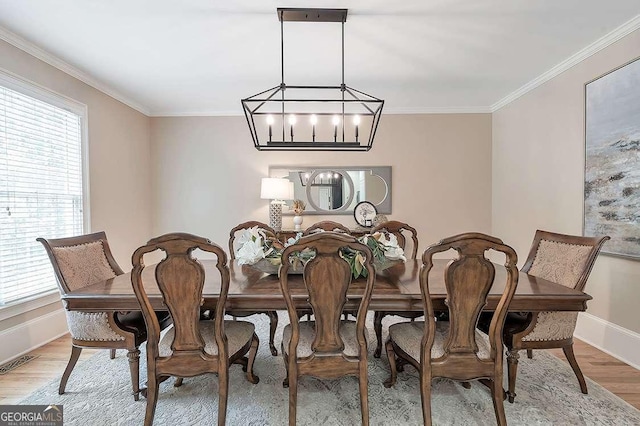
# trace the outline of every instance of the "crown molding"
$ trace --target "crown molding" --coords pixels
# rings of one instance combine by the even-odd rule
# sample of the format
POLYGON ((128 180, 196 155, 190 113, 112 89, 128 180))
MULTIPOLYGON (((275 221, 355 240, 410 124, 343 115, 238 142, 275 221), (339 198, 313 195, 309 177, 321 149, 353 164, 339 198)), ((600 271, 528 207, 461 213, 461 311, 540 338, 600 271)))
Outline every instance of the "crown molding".
POLYGON ((205 110, 177 111, 165 110, 151 111, 147 116, 154 117, 223 117, 227 116, 231 117, 240 116, 245 117, 240 108, 237 110, 205 110))
POLYGON ((149 109, 112 88, 91 76, 23 38, 5 28, 0 25, 0 39, 5 41, 13 46, 77 79, 109 96, 119 101, 145 115, 149 116, 149 109))
MULTIPOLYGON (((385 108, 382 112, 386 115, 435 114, 468 114, 491 113, 491 108, 488 106, 479 106, 477 107, 438 107, 416 108, 385 108)), ((215 110, 197 110, 193 111, 153 111, 148 115, 151 117, 212 117, 235 116, 244 116, 240 110, 231 111, 215 110)))
POLYGON ((534 89, 595 54, 636 30, 640 28, 640 14, 633 18, 609 33, 584 48, 518 89, 491 105, 490 110, 492 113, 498 110, 512 102, 534 89))
POLYGON ((384 110, 384 113, 388 115, 415 114, 467 114, 490 113, 491 111, 489 106, 462 106, 458 107, 430 107, 392 108, 388 108, 384 110))

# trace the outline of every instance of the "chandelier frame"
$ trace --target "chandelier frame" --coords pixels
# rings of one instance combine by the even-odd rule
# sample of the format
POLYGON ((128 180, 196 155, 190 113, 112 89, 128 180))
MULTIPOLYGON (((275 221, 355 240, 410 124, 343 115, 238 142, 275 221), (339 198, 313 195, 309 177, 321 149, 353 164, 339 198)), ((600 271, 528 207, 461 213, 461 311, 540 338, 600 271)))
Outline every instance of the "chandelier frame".
POLYGON ((344 79, 344 27, 349 9, 291 8, 278 8, 277 12, 281 28, 281 84, 241 100, 244 114, 256 149, 263 151, 369 151, 372 147, 384 104, 383 100, 346 85, 344 79), (341 22, 342 47, 341 52, 341 84, 324 86, 312 85, 289 85, 285 84, 284 59, 284 22, 295 22, 341 22), (313 128, 312 140, 294 140, 292 124, 290 130, 291 140, 287 140, 286 116, 292 114, 299 116, 338 116, 341 124, 340 132, 338 132, 338 124, 334 124, 334 141, 316 141, 314 123, 313 128), (345 119, 357 116, 370 117, 369 137, 361 141, 358 140, 358 125, 356 124, 354 141, 347 140, 345 133, 345 119), (275 133, 281 134, 282 140, 273 140, 273 130, 271 124, 268 125, 268 138, 261 138, 256 126, 256 119, 269 116, 279 116, 282 126, 275 133), (293 105, 312 104, 338 104, 338 112, 298 112, 293 105), (288 88, 295 91, 309 90, 318 93, 340 92, 335 97, 325 96, 308 98, 300 97, 286 98, 288 88), (358 112, 347 111, 346 105, 361 108, 358 112), (279 112, 275 112, 267 107, 280 103, 279 112))

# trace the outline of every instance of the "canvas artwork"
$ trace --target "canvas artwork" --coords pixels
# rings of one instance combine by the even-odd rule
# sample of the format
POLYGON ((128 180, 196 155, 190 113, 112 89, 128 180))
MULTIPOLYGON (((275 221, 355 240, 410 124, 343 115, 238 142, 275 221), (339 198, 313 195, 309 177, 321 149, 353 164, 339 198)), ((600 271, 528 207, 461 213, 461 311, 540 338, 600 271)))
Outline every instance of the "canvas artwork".
POLYGON ((617 255, 640 258, 640 58, 633 61, 590 82, 585 85, 586 113, 585 118, 586 155, 585 160, 584 213, 584 236, 608 235, 612 238, 603 248, 602 252, 617 255))

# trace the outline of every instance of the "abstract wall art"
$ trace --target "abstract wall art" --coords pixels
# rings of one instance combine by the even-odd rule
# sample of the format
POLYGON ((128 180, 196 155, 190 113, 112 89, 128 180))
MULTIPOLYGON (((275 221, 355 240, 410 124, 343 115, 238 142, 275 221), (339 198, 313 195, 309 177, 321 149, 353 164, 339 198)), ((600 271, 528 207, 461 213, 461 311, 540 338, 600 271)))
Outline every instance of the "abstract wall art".
POLYGON ((612 239, 601 249, 604 253, 640 259, 640 57, 585 84, 585 171, 584 194, 584 235, 609 235, 612 239))

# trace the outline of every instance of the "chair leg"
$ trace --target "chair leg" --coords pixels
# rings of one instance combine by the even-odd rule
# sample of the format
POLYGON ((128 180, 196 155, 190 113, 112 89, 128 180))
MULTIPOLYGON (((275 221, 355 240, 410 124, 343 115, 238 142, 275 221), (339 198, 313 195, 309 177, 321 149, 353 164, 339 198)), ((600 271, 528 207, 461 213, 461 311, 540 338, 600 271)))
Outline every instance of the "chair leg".
POLYGON ((218 420, 218 425, 225 425, 226 419, 226 414, 228 398, 228 363, 227 367, 221 371, 218 372, 219 390, 219 397, 218 420))
POLYGON ((289 426, 296 426, 297 404, 297 393, 298 381, 297 372, 293 372, 289 377, 289 426))
POLYGON ((278 315, 276 311, 270 311, 266 313, 270 320, 270 329, 269 342, 269 346, 272 356, 277 356, 278 352, 275 346, 274 342, 276 331, 278 324, 278 315))
POLYGON ((369 426, 369 415, 368 392, 368 378, 366 360, 365 358, 365 362, 361 361, 360 373, 358 378, 359 380, 359 384, 360 398, 361 408, 362 426, 369 426))
POLYGON ((533 357, 533 350, 531 349, 527 349, 527 355, 528 359, 532 359, 533 357))
POLYGON ((506 426, 507 424, 505 412, 504 407, 504 390, 502 387, 502 380, 492 380, 492 397, 497 423, 498 425, 502 426, 502 425, 506 426))
POLYGON ((110 359, 115 359, 116 353, 116 349, 110 349, 110 359))
POLYGON ((68 379, 78 360, 82 350, 82 348, 72 345, 71 355, 60 382, 58 392, 60 395, 64 394, 66 386, 68 379))
POLYGON ((573 351, 573 343, 571 345, 563 347, 563 351, 577 378, 579 382, 581 391, 584 394, 588 394, 588 391, 585 379, 578 364, 573 351))
POLYGON ((515 391, 515 387, 517 374, 518 361, 519 357, 518 350, 507 350, 508 374, 508 399, 510 403, 513 403, 516 395, 515 391))
POLYGON ((374 316, 374 329, 377 339, 377 345, 374 353, 374 357, 379 358, 381 357, 382 345, 382 320, 384 316, 384 312, 375 311, 374 316))
POLYGON ((429 426, 432 424, 431 411, 431 373, 432 372, 428 371, 420 374, 421 399, 423 416, 423 422, 425 426, 429 426))
POLYGON ((139 400, 140 391, 139 380, 139 360, 140 352, 137 347, 128 351, 127 356, 129 360, 130 373, 131 377, 134 398, 135 402, 139 400))
POLYGON ((385 347, 386 349, 390 370, 390 377, 383 383, 384 387, 389 388, 395 385, 397 378, 396 359, 391 340, 390 338, 387 342, 385 347))
POLYGON ((181 377, 176 377, 175 381, 174 382, 174 387, 178 387, 182 386, 183 382, 183 378, 181 377))
POLYGON ((152 426, 154 417, 158 399, 159 385, 158 379, 154 374, 148 377, 147 386, 147 399, 144 423, 145 426, 152 426))
POLYGON ((247 366, 246 375, 248 381, 253 384, 257 384, 259 381, 259 377, 253 373, 253 369, 254 363, 256 356, 259 344, 259 340, 258 336, 254 332, 252 339, 252 343, 249 352, 248 362, 247 366))

